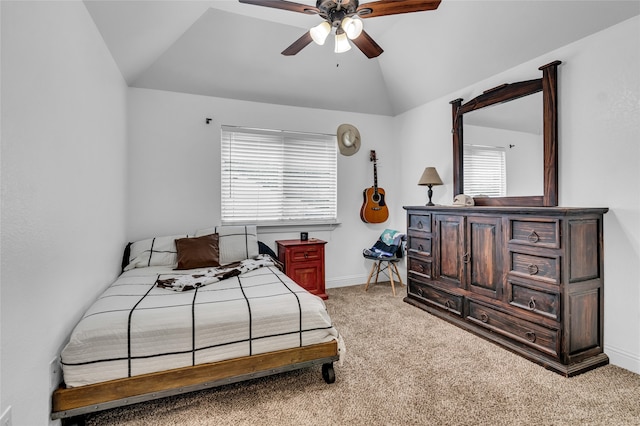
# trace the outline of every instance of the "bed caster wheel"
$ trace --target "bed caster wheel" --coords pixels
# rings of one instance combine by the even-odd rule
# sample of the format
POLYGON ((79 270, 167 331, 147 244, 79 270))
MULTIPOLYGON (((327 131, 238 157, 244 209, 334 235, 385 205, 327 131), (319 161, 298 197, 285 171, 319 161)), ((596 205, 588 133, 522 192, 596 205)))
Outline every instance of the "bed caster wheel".
POLYGON ((322 364, 322 376, 325 381, 327 384, 331 384, 335 382, 335 372, 333 367, 333 363, 322 364))

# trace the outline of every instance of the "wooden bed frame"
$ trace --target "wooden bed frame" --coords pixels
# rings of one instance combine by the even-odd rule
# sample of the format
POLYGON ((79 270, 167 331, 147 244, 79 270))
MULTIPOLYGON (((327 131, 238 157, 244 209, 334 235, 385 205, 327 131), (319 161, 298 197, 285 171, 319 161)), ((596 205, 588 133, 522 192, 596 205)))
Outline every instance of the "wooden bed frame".
POLYGON ((84 424, 84 414, 185 393, 224 385, 316 365, 322 365, 322 375, 327 384, 336 381, 332 363, 338 359, 338 342, 334 341, 244 357, 234 359, 153 373, 77 387, 69 388, 62 386, 53 393, 51 419, 62 419, 63 424, 84 424))

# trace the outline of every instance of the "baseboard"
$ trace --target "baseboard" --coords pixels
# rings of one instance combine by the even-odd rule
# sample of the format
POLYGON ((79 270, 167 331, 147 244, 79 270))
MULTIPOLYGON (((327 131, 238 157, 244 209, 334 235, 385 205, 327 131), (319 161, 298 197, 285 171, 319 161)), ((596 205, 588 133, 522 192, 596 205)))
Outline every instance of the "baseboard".
MULTIPOLYGON (((363 285, 367 282, 368 274, 369 273, 362 274, 346 276, 328 279, 325 280, 325 288, 335 288, 352 286, 357 285, 363 285)), ((400 274, 404 283, 408 282, 407 281, 406 273, 400 269, 400 274)), ((388 279, 382 279, 379 281, 388 281, 388 279)))
POLYGON ((640 357, 636 354, 634 354, 614 346, 605 344, 604 351, 609 357, 610 364, 612 364, 640 375, 640 357))
POLYGON ((325 288, 335 288, 366 284, 368 274, 359 274, 357 275, 353 275, 334 278, 325 280, 325 288))

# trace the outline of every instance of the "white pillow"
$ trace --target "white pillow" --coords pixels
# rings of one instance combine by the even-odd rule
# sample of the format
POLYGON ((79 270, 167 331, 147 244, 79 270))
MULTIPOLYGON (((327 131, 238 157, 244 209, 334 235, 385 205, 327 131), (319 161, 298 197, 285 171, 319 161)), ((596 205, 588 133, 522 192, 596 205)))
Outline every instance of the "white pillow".
POLYGON ((217 233, 219 236, 219 263, 223 265, 257 257, 259 253, 257 231, 256 225, 223 225, 196 231, 195 237, 217 233))
POLYGON ((188 237, 188 235, 181 235, 168 236, 160 237, 156 237, 138 241, 131 244, 129 258, 129 264, 123 269, 126 271, 136 268, 140 268, 152 266, 171 266, 175 267, 177 264, 177 251, 175 241, 177 239, 188 237))

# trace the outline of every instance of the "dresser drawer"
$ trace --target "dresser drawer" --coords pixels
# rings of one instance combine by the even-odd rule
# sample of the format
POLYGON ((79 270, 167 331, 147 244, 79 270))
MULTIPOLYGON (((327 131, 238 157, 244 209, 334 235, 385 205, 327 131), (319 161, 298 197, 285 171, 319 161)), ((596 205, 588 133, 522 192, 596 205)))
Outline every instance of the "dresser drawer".
POLYGON ((291 262, 305 262, 309 261, 320 260, 322 257, 323 250, 322 246, 312 245, 302 246, 294 247, 290 248, 290 258, 289 258, 291 262))
POLYGON ((408 256, 408 271, 413 273, 418 274, 425 278, 432 278, 432 265, 431 261, 424 260, 416 258, 412 256, 408 256))
POLYGON ((529 278, 555 284, 559 284, 560 276, 560 260, 558 256, 540 256, 517 252, 510 252, 511 261, 510 270, 510 274, 529 278))
POLYGON ((525 245, 552 248, 560 248, 560 239, 559 220, 530 220, 512 219, 510 229, 510 243, 524 244, 525 245))
POLYGON ((431 256, 432 252, 432 238, 425 238, 410 236, 408 243, 408 250, 419 254, 425 256, 431 256))
POLYGON ((497 310, 483 304, 477 303, 472 300, 468 300, 468 305, 469 309, 467 319, 469 321, 531 347, 554 357, 558 357, 559 347, 559 331, 546 328, 524 320, 497 310))
POLYGON ((463 302, 463 296, 447 292, 433 287, 410 278, 409 279, 408 293, 420 300, 430 305, 438 307, 458 316, 462 316, 463 302))
POLYGON ((508 300, 511 305, 555 320, 559 320, 560 308, 560 298, 558 293, 551 291, 545 291, 541 289, 536 289, 514 280, 508 280, 508 285, 507 289, 508 295, 508 300))
POLYGON ((409 217, 409 227, 408 231, 431 232, 431 214, 427 213, 423 214, 415 214, 411 213, 409 217))

